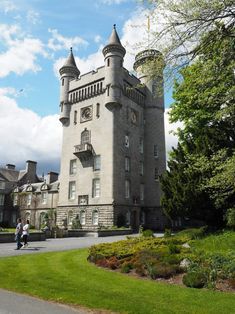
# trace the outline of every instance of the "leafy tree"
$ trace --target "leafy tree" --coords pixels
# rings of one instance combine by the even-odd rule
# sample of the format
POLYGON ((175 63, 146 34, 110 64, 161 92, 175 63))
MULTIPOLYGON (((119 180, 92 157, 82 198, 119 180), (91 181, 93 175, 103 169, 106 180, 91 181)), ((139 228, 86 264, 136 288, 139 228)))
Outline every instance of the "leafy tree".
POLYGON ((235 64, 234 54, 235 50, 235 41, 234 30, 230 31, 230 36, 222 36, 221 25, 217 30, 209 32, 201 41, 199 47, 200 54, 195 62, 181 70, 182 80, 175 83, 174 96, 175 101, 171 108, 170 117, 171 122, 183 121, 183 127, 177 131, 179 142, 178 149, 174 149, 169 162, 169 171, 162 177, 161 182, 163 193, 162 204, 166 214, 170 217, 184 216, 206 220, 210 224, 218 225, 222 223, 224 211, 230 207, 234 206, 235 189, 233 172, 235 166, 233 154, 235 150, 235 78, 234 74, 235 64), (211 42, 207 41, 210 36, 217 40, 211 42))

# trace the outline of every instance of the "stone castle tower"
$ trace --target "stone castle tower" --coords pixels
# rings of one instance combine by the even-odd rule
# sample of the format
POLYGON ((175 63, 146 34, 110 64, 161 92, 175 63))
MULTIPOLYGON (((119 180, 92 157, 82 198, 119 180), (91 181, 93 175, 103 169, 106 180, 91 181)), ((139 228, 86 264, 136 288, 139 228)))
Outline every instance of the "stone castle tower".
POLYGON ((60 119, 63 129, 63 139, 61 159, 59 202, 57 212, 57 223, 61 226, 66 224, 70 226, 74 217, 79 218, 83 229, 94 230, 103 226, 107 227, 128 225, 135 229, 141 224, 149 228, 163 229, 164 219, 160 207, 160 191, 159 176, 165 169, 164 103, 163 95, 155 97, 154 90, 162 84, 162 78, 150 79, 143 69, 145 63, 161 55, 157 50, 146 50, 137 54, 134 66, 139 78, 132 75, 123 66, 124 57, 126 52, 120 41, 115 24, 108 43, 103 49, 104 61, 105 65, 94 71, 81 75, 74 59, 72 49, 64 65, 60 70, 61 81, 60 106, 60 119))

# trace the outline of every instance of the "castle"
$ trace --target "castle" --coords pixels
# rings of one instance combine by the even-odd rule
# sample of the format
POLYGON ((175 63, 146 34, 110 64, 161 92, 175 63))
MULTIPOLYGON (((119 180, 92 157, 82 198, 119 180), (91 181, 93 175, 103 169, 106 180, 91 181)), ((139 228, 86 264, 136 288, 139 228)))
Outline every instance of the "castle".
POLYGON ((162 73, 155 79, 150 78, 144 69, 149 61, 162 56, 157 50, 146 50, 136 55, 134 66, 139 78, 132 75, 123 67, 123 63, 126 50, 122 45, 114 25, 108 44, 103 48, 104 62, 103 66, 94 71, 81 75, 74 58, 72 48, 65 63, 60 69, 60 119, 63 129, 63 138, 61 160, 59 199, 57 210, 57 224, 61 226, 70 225, 75 217, 79 218, 82 228, 89 230, 94 230, 98 227, 110 227, 114 225, 120 225, 130 226, 136 231, 140 225, 155 229, 163 229, 164 219, 160 206, 160 191, 159 176, 166 168, 165 151, 164 116, 164 101, 163 94, 156 95, 156 89, 162 89, 162 73))

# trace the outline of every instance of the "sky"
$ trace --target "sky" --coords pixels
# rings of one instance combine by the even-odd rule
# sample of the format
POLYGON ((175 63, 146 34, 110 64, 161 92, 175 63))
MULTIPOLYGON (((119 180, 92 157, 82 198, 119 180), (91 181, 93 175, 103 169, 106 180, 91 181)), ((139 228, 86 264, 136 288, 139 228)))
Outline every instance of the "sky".
MULTIPOLYGON (((50 171, 59 171, 62 136, 62 127, 58 119, 59 107, 59 80, 58 69, 62 66, 68 55, 71 46, 81 75, 104 64, 102 50, 108 39, 115 23, 121 41, 127 52, 125 58, 124 65, 127 69, 135 74, 132 67, 136 53, 146 48, 148 35, 147 30, 147 21, 148 13, 147 9, 141 6, 139 0, 13 0, 0 0, 0 154, 0 166, 4 166, 8 163, 16 165, 17 169, 24 169, 26 160, 33 160, 38 162, 38 173, 41 174, 50 171)), ((175 129, 177 125, 169 126, 167 111, 172 101, 171 90, 167 89, 165 93, 165 105, 166 109, 165 120, 167 152, 178 140, 168 130, 175 129)), ((151 23, 149 27, 157 27, 151 23)))

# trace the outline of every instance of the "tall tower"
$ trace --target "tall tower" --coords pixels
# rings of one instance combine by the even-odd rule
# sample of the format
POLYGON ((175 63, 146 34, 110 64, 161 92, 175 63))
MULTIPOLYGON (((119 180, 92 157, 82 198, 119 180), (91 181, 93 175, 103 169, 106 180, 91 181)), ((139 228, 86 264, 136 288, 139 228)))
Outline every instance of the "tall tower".
MULTIPOLYGON (((159 180, 159 176, 165 171, 166 167, 165 139, 164 122, 164 98, 163 75, 164 62, 162 54, 158 51, 153 49, 148 49, 137 54, 135 58, 134 68, 141 82, 145 87, 146 93, 144 127, 144 139, 145 179, 145 200, 147 207, 151 208, 151 207, 160 209, 160 199, 161 193, 159 180), (153 78, 150 73, 154 63, 157 70, 153 78)), ((153 223, 157 225, 159 217, 153 210, 151 214, 153 223)))
POLYGON ((60 90, 60 120, 63 125, 67 123, 69 119, 70 108, 71 104, 68 99, 69 84, 70 80, 72 80, 78 77, 79 77, 80 73, 76 65, 76 63, 73 55, 72 48, 70 48, 70 52, 68 57, 64 65, 59 69, 61 85, 60 90))
MULTIPOLYGON (((123 67, 123 63, 126 50, 122 45, 114 25, 111 35, 107 44, 103 49, 104 65, 96 70, 80 75, 71 50, 65 65, 60 69, 61 81, 61 96, 60 100, 61 112, 60 120, 63 127, 63 137, 61 163, 59 201, 57 212, 57 225, 70 228, 73 219, 78 218, 83 229, 91 231, 101 226, 110 227, 114 225, 130 226, 137 230, 140 224, 156 229, 162 227, 162 218, 160 210, 160 189, 158 177, 165 167, 164 139, 163 104, 163 96, 155 98, 153 91, 161 80, 157 79, 149 82, 146 73, 140 74, 140 79, 131 74, 123 67)), ((140 73, 144 62, 161 54, 155 51, 148 51, 136 56, 135 69, 140 73)))

